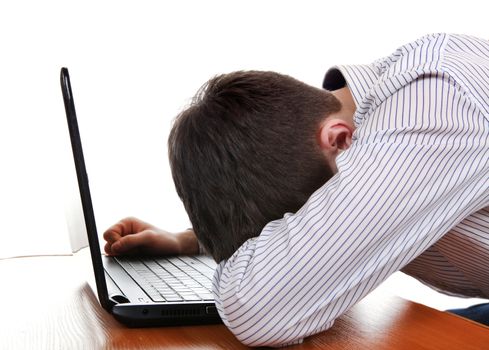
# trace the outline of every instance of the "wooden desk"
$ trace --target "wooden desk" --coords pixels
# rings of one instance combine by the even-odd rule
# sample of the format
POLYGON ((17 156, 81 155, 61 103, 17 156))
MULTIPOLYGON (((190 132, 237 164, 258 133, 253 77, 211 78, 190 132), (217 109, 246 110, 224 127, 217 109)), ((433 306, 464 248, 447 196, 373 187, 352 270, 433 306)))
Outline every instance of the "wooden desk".
MULTIPOLYGON (((85 281, 86 265, 79 262, 80 256, 26 258, 0 261, 0 274, 2 281, 0 292, 0 349, 235 349, 245 349, 223 325, 134 329, 130 329, 120 324, 101 308, 89 285, 85 281)), ((489 349, 489 328, 446 313, 395 297, 387 297, 374 292, 339 319, 330 330, 306 339, 303 344, 287 349, 457 349, 489 349)))

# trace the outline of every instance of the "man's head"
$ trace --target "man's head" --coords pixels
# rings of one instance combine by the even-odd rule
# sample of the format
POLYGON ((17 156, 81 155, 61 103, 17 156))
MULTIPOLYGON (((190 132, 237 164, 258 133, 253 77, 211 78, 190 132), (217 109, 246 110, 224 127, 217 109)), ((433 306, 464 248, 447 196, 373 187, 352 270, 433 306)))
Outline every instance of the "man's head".
POLYGON ((314 191, 326 182, 335 173, 333 152, 329 147, 335 145, 334 125, 329 125, 331 115, 340 112, 341 105, 338 99, 329 92, 309 86, 290 77, 272 72, 242 71, 215 77, 207 82, 196 95, 191 105, 176 118, 168 140, 170 164, 177 191, 184 204, 198 239, 217 262, 229 258, 237 248, 249 238, 257 236, 268 222, 282 217, 284 213, 297 211, 314 191), (324 130, 325 125, 332 130, 333 134, 324 130))

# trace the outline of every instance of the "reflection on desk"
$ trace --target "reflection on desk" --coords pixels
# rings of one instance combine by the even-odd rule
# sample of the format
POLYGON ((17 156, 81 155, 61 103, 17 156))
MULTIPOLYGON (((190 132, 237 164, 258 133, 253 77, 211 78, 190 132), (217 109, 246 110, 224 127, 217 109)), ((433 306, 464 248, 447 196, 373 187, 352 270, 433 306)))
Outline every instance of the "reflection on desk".
MULTIPOLYGON (((0 275, 3 283, 0 289, 1 310, 0 317, 0 349, 245 349, 223 325, 149 328, 127 328, 119 323, 99 305, 96 297, 86 280, 86 274, 90 267, 77 256, 25 258, 0 261, 0 275)), ((301 345, 293 346, 288 349, 468 349, 489 349, 489 328, 467 320, 392 296, 387 296, 374 292, 338 319, 330 330, 308 338, 301 345)))

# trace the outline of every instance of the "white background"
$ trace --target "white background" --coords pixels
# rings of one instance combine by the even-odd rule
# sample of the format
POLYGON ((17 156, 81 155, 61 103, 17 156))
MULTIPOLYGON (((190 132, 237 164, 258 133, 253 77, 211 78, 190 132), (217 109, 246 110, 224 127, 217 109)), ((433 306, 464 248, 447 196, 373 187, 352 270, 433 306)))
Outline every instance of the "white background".
POLYGON ((0 5, 0 257, 24 255, 66 253, 70 251, 65 220, 65 208, 71 195, 66 184, 72 175, 72 163, 59 82, 59 71, 62 66, 69 66, 99 231, 125 216, 134 215, 170 230, 179 230, 188 227, 188 219, 174 190, 167 158, 166 141, 173 117, 184 108, 198 88, 212 75, 243 69, 273 70, 291 75, 312 85, 320 86, 324 72, 333 64, 367 63, 389 54, 399 46, 431 32, 458 32, 488 38, 487 12, 482 1, 237 1, 4 1, 0 5))

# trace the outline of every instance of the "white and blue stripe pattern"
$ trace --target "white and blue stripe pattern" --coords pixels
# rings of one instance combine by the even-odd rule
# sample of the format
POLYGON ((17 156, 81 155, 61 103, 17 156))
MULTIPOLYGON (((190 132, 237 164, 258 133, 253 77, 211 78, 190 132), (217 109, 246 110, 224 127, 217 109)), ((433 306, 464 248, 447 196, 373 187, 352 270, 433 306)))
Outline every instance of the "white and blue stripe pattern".
POLYGON ((466 36, 438 34, 425 37, 401 48, 389 57, 366 66, 340 66, 335 68, 341 72, 353 94, 357 109, 354 118, 356 129, 352 146, 337 158, 338 173, 327 183, 314 193, 300 210, 268 224, 258 237, 249 240, 239 248, 231 258, 218 266, 213 284, 218 310, 225 323, 241 342, 254 346, 262 345, 277 346, 300 342, 305 337, 329 328, 335 319, 371 291, 395 271, 401 270, 439 290, 451 294, 489 298, 489 42, 466 36))

